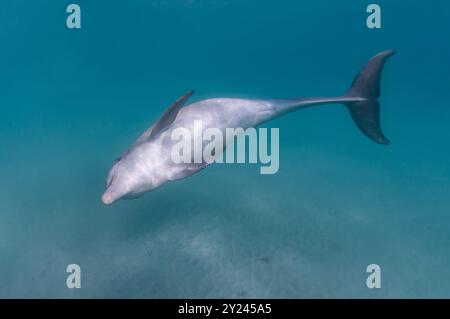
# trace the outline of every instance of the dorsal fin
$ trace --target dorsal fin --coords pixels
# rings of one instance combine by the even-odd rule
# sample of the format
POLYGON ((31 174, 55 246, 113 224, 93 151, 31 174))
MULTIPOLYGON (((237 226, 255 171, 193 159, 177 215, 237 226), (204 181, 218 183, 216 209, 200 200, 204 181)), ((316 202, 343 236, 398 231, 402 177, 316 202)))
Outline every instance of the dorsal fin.
POLYGON ((153 127, 148 139, 149 140, 153 138, 160 133, 164 131, 172 124, 176 117, 179 111, 184 104, 194 92, 193 89, 181 97, 166 110, 158 121, 153 127))

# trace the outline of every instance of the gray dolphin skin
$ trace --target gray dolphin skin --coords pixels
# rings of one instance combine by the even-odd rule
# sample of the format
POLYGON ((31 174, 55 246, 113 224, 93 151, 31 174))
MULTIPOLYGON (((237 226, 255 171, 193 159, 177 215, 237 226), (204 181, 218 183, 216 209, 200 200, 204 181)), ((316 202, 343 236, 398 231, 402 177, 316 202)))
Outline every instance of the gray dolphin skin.
POLYGON ((171 150, 178 141, 174 141, 170 136, 175 128, 183 128, 194 132, 194 121, 202 121, 203 130, 210 128, 217 128, 223 132, 228 128, 244 128, 255 127, 281 115, 308 107, 326 104, 342 104, 347 107, 354 122, 361 132, 376 143, 385 145, 390 144, 380 129, 380 105, 377 100, 380 95, 380 82, 382 69, 387 59, 393 55, 396 51, 388 50, 380 53, 375 56, 363 67, 354 80, 350 88, 345 95, 337 97, 331 97, 261 100, 256 99, 216 98, 199 101, 183 107, 194 91, 189 92, 180 98, 164 112, 160 119, 139 137, 115 162, 109 172, 106 183, 106 190, 102 197, 103 203, 108 205, 120 199, 128 199, 135 198, 168 182, 182 179, 198 172, 207 166, 207 163, 174 163, 171 158, 171 150))

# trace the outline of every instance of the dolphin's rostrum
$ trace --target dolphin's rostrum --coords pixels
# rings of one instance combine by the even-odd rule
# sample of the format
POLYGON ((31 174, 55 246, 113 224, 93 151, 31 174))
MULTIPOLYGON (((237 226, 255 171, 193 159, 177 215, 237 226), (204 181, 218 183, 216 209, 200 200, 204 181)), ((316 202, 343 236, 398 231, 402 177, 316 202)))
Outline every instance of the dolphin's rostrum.
POLYGON ((337 103, 344 104, 348 109, 357 127, 368 137, 376 143, 387 145, 389 142, 382 132, 380 126, 380 105, 377 100, 380 95, 380 78, 383 67, 387 59, 395 53, 392 49, 380 53, 369 60, 356 77, 347 93, 340 97, 267 100, 223 98, 217 98, 204 100, 182 107, 193 93, 192 91, 183 96, 165 111, 161 118, 137 139, 115 162, 109 172, 106 183, 106 190, 102 197, 103 203, 110 204, 122 198, 135 198, 168 182, 187 177, 199 171, 208 165, 207 163, 189 163, 175 164, 171 159, 171 149, 175 142, 171 138, 171 133, 174 129, 182 127, 190 130, 194 129, 194 121, 201 120, 203 124, 203 129, 213 127, 222 130, 229 128, 247 128, 257 126, 281 115, 289 112, 317 105, 337 103))

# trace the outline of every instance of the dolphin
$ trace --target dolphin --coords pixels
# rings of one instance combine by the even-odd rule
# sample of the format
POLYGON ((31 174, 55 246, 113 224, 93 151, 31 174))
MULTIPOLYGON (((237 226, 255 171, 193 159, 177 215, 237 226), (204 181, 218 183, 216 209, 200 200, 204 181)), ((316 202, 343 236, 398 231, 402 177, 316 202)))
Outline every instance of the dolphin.
POLYGON ((194 121, 200 120, 203 124, 203 131, 207 128, 217 128, 223 131, 227 128, 245 128, 254 127, 287 113, 313 106, 328 104, 342 104, 346 106, 354 122, 361 132, 377 144, 388 145, 389 141, 382 132, 380 125, 380 105, 379 101, 381 73, 385 63, 396 51, 388 50, 382 52, 371 58, 356 76, 349 90, 343 96, 333 97, 317 97, 286 99, 259 99, 215 98, 198 101, 183 107, 194 92, 189 92, 181 97, 164 112, 157 122, 149 128, 115 161, 107 176, 106 189, 102 197, 102 203, 109 205, 120 199, 127 199, 136 198, 148 191, 155 189, 170 181, 175 181, 193 175, 209 165, 205 162, 195 163, 174 163, 171 158, 171 150, 176 142, 171 137, 172 131, 177 128, 183 128, 194 131, 194 121))

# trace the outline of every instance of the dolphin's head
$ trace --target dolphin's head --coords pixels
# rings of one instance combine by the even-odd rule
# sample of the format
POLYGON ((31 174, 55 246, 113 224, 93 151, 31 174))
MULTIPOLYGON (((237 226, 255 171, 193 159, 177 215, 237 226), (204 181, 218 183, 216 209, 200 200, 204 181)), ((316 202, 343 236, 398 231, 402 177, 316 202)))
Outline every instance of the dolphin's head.
POLYGON ((143 193, 153 188, 152 187, 151 178, 143 178, 143 173, 140 169, 136 169, 134 161, 120 156, 113 165, 108 174, 105 187, 105 191, 102 197, 102 202, 107 205, 109 205, 120 199, 130 199, 139 197, 143 193))
POLYGON ((113 203, 127 194, 129 190, 126 183, 123 183, 124 167, 121 162, 121 158, 118 158, 113 165, 110 170, 108 174, 105 186, 105 191, 102 197, 102 202, 107 205, 109 205, 113 203))

